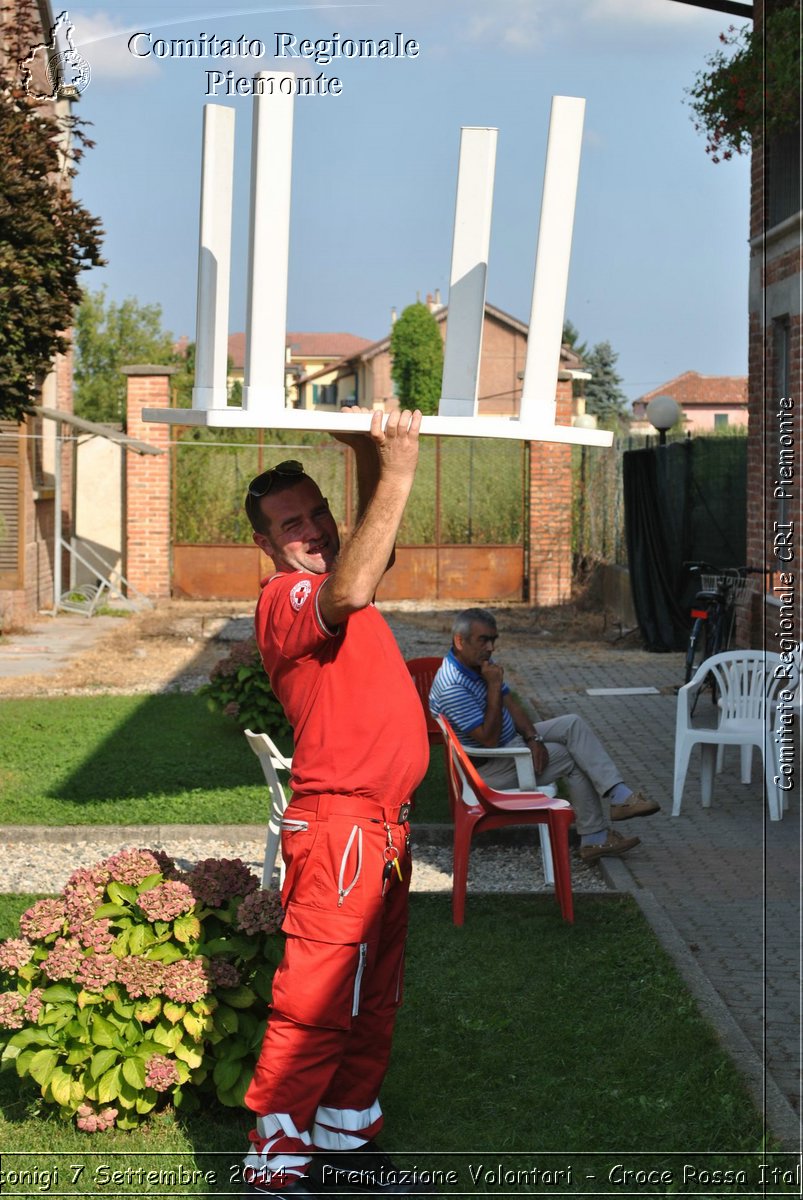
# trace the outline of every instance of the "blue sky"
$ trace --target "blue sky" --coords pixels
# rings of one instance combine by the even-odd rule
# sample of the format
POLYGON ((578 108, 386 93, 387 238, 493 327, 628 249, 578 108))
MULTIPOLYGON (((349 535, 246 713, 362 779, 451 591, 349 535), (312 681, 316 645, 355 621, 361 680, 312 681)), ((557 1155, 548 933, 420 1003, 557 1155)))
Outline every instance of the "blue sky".
MULTIPOLYGON (((298 64, 272 58, 276 32, 291 32, 298 38, 393 36, 398 30, 421 45, 418 58, 391 60, 342 59, 312 69, 342 79, 342 93, 296 100, 288 329, 349 331, 374 340, 389 330, 390 312, 448 285, 460 125, 497 125, 499 133, 487 299, 519 318, 528 320, 550 99, 553 94, 584 96, 588 103, 566 314, 589 344, 609 339, 617 353, 627 395, 634 398, 687 369, 707 374, 746 374, 749 160, 713 165, 692 125, 684 93, 732 18, 667 0, 422 0, 391 0, 383 4, 258 5, 168 0, 152 3, 84 0, 69 7, 77 47, 91 65, 92 78, 77 107, 97 144, 81 163, 77 193, 105 225, 107 267, 85 275, 87 286, 161 305, 166 329, 194 337, 201 129, 209 71, 230 68, 239 77, 298 64), (247 38, 265 42, 265 57, 225 59, 136 58, 126 46, 138 30, 158 39, 247 38)), ((220 96, 237 113, 236 180, 230 329, 244 329, 251 98, 220 96)))

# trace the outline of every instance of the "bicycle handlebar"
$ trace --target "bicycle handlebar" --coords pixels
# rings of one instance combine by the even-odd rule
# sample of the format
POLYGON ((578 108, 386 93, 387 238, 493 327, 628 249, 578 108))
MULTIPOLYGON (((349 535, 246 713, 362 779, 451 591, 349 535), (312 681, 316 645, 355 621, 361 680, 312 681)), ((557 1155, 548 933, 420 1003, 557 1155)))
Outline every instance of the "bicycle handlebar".
POLYGON ((718 567, 706 562, 684 562, 683 566, 688 568, 690 573, 707 573, 719 575, 726 574, 734 574, 740 577, 743 577, 749 574, 762 574, 766 573, 766 568, 759 567, 745 566, 718 567))

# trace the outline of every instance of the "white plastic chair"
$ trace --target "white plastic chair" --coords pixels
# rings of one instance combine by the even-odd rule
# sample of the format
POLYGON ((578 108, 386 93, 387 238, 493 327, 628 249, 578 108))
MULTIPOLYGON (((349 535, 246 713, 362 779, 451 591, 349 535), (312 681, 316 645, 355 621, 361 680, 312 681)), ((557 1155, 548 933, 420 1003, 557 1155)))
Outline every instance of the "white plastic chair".
POLYGON ((788 685, 788 680, 778 674, 782 662, 779 655, 759 650, 725 651, 713 656, 701 664, 691 681, 679 690, 677 704, 674 778, 673 817, 679 815, 691 751, 697 743, 701 746, 701 798, 703 808, 710 808, 718 746, 737 745, 741 748, 743 780, 753 746, 758 747, 763 756, 768 807, 771 821, 781 820, 783 808, 781 793, 776 782, 778 766, 771 726, 779 691, 788 685), (696 694, 710 674, 714 675, 718 694, 718 725, 714 728, 694 727, 691 714, 696 694))
MULTIPOLYGON (((282 770, 289 772, 292 766, 292 760, 281 753, 266 733, 255 733, 246 728, 245 735, 250 747, 259 759, 269 789, 271 800, 261 886, 266 889, 270 887, 273 871, 280 845, 280 831, 281 819, 290 800, 279 779, 277 771, 282 770)), ((279 884, 282 885, 284 880, 284 862, 280 857, 279 876, 279 884)))
MULTIPOLYGON (((790 664, 784 663, 780 687, 775 699, 771 704, 770 713, 773 725, 772 747, 777 758, 780 748, 781 722, 785 715, 795 710, 799 720, 803 703, 803 690, 801 689, 799 656, 790 664), (793 698, 781 704, 780 697, 785 693, 793 698)), ((741 783, 751 784, 752 773, 753 743, 745 743, 740 746, 741 783)), ((716 773, 720 774, 723 770, 725 745, 721 742, 717 748, 716 773)), ((788 808, 787 790, 781 789, 784 809, 788 808)), ((778 769, 775 773, 780 773, 780 760, 776 764, 778 769)))
MULTIPOLYGON (((536 781, 531 750, 527 745, 517 745, 494 748, 470 747, 463 745, 464 749, 470 758, 513 758, 518 778, 518 790, 525 792, 537 792, 554 799, 557 795, 557 789, 554 784, 536 785, 536 781)), ((538 827, 540 837, 541 857, 545 883, 550 886, 555 886, 554 871, 548 827, 542 825, 538 827)))

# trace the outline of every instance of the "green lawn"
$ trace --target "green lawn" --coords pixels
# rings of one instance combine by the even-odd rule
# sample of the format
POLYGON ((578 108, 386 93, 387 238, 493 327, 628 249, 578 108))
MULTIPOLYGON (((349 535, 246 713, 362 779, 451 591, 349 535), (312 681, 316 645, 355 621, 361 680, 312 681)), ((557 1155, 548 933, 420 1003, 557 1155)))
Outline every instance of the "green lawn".
MULTIPOLYGON (((226 717, 210 711, 202 697, 172 694, 152 696, 61 697, 0 702, 0 824, 183 824, 260 823, 265 819, 267 794, 260 766, 236 725, 226 717)), ((442 754, 437 747, 428 778, 419 793, 418 820, 449 820, 442 754)))
MULTIPOLYGON (((576 897, 576 925, 562 923, 552 897, 473 896, 465 927, 452 927, 448 895, 414 895, 405 998, 398 1023, 392 1063, 382 1097, 388 1125, 381 1141, 412 1169, 456 1172, 457 1181, 440 1187, 441 1194, 758 1195, 759 1161, 791 1169, 794 1156, 762 1152, 762 1123, 739 1078, 631 898, 576 897), (618 1183, 617 1163, 623 1170, 669 1172, 673 1178, 658 1189, 618 1183), (749 1183, 722 1187, 705 1184, 701 1171, 745 1170, 749 1183), (534 1171, 565 1173, 559 1183, 534 1186, 534 1171), (500 1171, 523 1172, 518 1182, 498 1182, 500 1171), (683 1163, 698 1176, 683 1180, 683 1163)), ((19 1093, 14 1073, 0 1075, 0 1141, 3 1171, 60 1168, 59 1194, 124 1195, 239 1194, 236 1172, 250 1120, 240 1111, 211 1110, 183 1121, 164 1114, 143 1132, 85 1135, 49 1116, 42 1118, 28 1094, 19 1093), (215 1180, 186 1185, 150 1183, 136 1171, 210 1171, 215 1180), (76 1184, 70 1183, 70 1164, 86 1168, 76 1184), (118 1184, 105 1183, 111 1170, 122 1172, 118 1184)), ((0 935, 16 931, 15 918, 31 898, 4 896, 0 902, 0 935)), ((39 1195, 42 1189, 5 1186, 3 1195, 39 1195)), ((798 1189, 781 1187, 770 1194, 796 1194, 798 1189)))

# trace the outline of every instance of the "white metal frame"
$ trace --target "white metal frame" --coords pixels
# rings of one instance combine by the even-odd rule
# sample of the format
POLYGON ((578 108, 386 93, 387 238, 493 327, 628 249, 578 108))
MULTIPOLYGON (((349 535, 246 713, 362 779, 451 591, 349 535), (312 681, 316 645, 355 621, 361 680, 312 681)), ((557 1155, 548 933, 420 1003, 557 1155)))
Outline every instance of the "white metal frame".
MULTIPOLYGON (((234 111, 218 105, 205 105, 196 335, 197 371, 192 410, 144 409, 145 420, 186 425, 305 430, 368 430, 371 416, 294 409, 285 407, 285 343, 292 153, 293 95, 276 91, 255 94, 252 139, 246 356, 242 407, 227 406, 225 376, 232 207, 234 111)), ((437 416, 425 416, 422 433, 610 446, 613 437, 608 431, 555 425, 555 404, 585 106, 581 98, 554 96, 552 101, 526 358, 519 418, 479 418, 477 404, 497 133, 495 129, 466 127, 461 132, 442 396, 437 416)))

